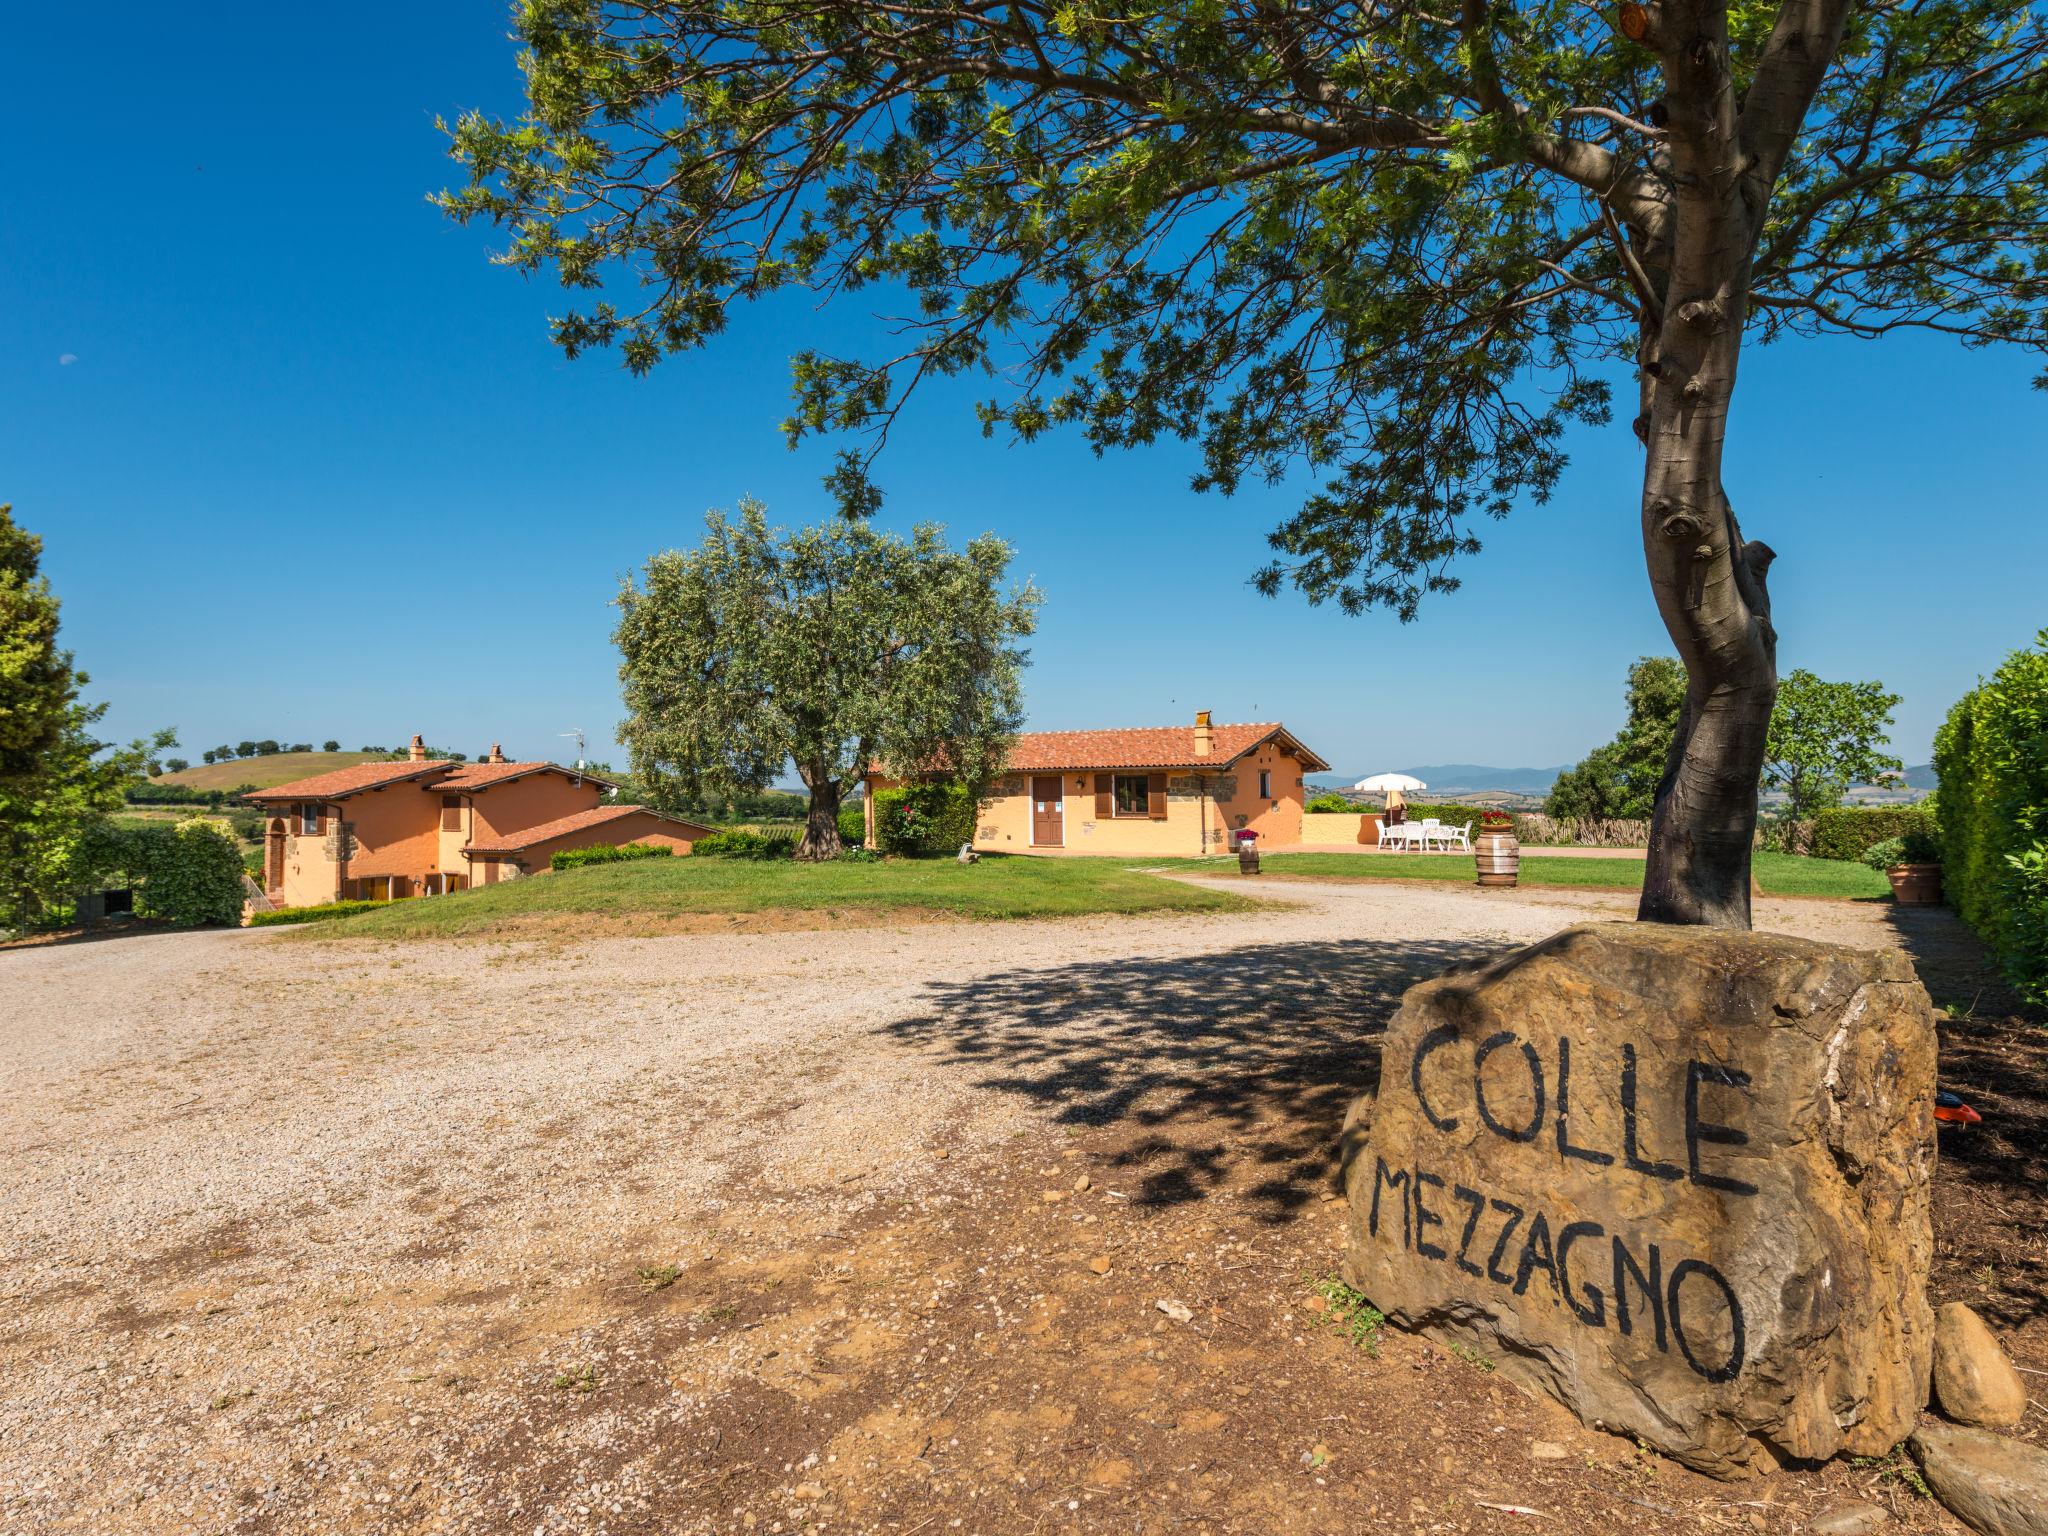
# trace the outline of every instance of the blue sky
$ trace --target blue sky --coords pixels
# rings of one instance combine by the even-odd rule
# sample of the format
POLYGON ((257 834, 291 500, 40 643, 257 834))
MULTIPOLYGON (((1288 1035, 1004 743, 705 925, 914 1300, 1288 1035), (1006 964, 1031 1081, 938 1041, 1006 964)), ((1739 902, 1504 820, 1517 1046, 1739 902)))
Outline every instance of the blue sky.
MULTIPOLYGON (((485 264, 496 234, 451 226, 424 199, 454 176, 432 119, 471 106, 516 111, 518 80, 498 0, 407 7, 405 35, 292 7, 26 7, 10 20, 11 86, 0 103, 9 167, 0 188, 0 499, 44 539, 66 634, 119 736, 173 724, 190 751, 251 736, 396 744, 416 730, 451 748, 555 756, 560 731, 582 726, 605 758, 619 709, 608 599, 649 552, 694 542, 704 509, 757 495, 785 522, 822 517, 830 444, 784 449, 788 353, 799 343, 861 335, 865 321, 788 303, 746 314, 711 348, 633 380, 606 354, 565 362, 544 331, 561 293, 485 264)), ((880 465, 890 525, 924 519, 1005 536, 1047 597, 1027 684, 1030 724, 1047 729, 1175 722, 1208 707, 1221 719, 1282 719, 1345 771, 1445 761, 1554 766, 1613 733, 1628 660, 1667 647, 1648 594, 1636 532, 1639 460, 1626 426, 1581 435, 1555 499, 1489 527, 1460 593, 1428 602, 1414 625, 1259 597, 1245 584, 1292 496, 1255 487, 1230 500, 1189 491, 1192 452, 1175 445, 1098 460, 1071 436, 1020 448, 981 439, 960 390, 916 403, 880 465)), ((1772 544, 1781 665, 1885 682, 1902 695, 1895 747, 1917 763, 1952 700, 2042 625, 2044 398, 2023 358, 1901 337, 1877 343, 1787 343, 1745 354, 1727 480, 1747 533, 1772 544)))

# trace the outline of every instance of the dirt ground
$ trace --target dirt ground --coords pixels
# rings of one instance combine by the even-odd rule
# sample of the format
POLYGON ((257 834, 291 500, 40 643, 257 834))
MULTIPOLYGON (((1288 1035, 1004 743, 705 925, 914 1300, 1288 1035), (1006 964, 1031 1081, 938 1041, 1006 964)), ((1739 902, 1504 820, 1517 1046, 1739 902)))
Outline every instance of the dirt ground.
MULTIPOLYGON (((1404 986, 1441 966, 1626 908, 1624 895, 1286 883, 1286 908, 1243 915, 369 948, 291 932, 153 934, 0 953, 0 1531, 606 1533, 1500 1532, 1791 1531, 1850 1497, 1892 1508, 1899 1532, 1960 1531, 1895 1465, 1831 1466, 1729 1486, 1708 1481, 1527 1397, 1479 1365, 1391 1331, 1361 1349, 1319 1309, 1342 1244, 1333 1155, 1342 1107, 1376 1071, 1374 1040, 1404 986)), ((2029 1370, 2048 1377, 2048 1237, 2043 1236, 2044 1038, 2014 1019, 1972 938, 1948 915, 1872 904, 1764 901, 1760 927, 1909 950, 1938 1002, 1975 1015, 1948 1025, 1944 1078, 1986 1115, 1982 1128, 1944 1135, 1935 1292, 1979 1306, 2029 1370)))

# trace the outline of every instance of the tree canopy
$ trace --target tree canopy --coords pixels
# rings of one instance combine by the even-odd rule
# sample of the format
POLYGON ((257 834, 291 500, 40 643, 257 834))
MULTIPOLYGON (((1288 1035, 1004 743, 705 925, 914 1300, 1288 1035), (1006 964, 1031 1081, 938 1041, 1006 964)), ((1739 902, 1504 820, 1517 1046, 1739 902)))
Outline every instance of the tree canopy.
POLYGON ((1646 656, 1632 664, 1627 677, 1627 721, 1614 740, 1601 746, 1558 776, 1546 800, 1546 814, 1561 820, 1644 819, 1651 815, 1659 782, 1663 776, 1677 731, 1686 693, 1685 671, 1676 657, 1646 656))
POLYGON ((89 678, 57 644, 60 604, 40 570, 42 540, 13 521, 11 507, 0 504, 0 930, 46 921, 85 877, 78 858, 89 833, 122 804, 124 788, 143 779, 159 751, 177 744, 169 731, 113 749, 92 733, 107 707, 80 702, 89 678))
POLYGON ((1827 682, 1806 669, 1796 669, 1781 680, 1767 740, 1763 785, 1786 793, 1785 816, 1796 821, 1840 803, 1844 792, 1853 784, 1874 782, 1881 773, 1901 768, 1901 760, 1885 751, 1899 696, 1886 691, 1881 682, 1827 682))
POLYGON ((911 391, 937 376, 986 379, 980 425, 1025 439, 1067 424, 1100 450, 1177 437, 1200 445, 1197 486, 1223 491, 1300 472, 1312 488, 1273 534, 1262 587, 1413 617, 1425 595, 1450 591, 1485 522, 1557 486, 1567 426, 1609 422, 1618 381, 1645 460, 1637 512, 1651 590, 1689 679, 1676 764, 1659 794, 1641 913, 1657 920, 1746 925, 1755 798, 1776 677, 1766 545, 1743 536, 1721 478, 1741 341, 1921 329, 2048 352, 2048 32, 2040 5, 1989 0, 1624 0, 1611 10, 1559 0, 1299 5, 1243 0, 1107 6, 1066 0, 528 0, 516 12, 529 109, 518 122, 470 112, 448 131, 467 180, 441 196, 450 214, 508 227, 507 266, 555 274, 577 299, 552 325, 568 353, 613 346, 635 371, 715 337, 736 305, 788 288, 836 302, 868 288, 894 339, 870 355, 799 351, 787 432, 866 434, 833 480, 850 511, 874 505, 864 471, 911 391))
POLYGON ((979 789, 998 772, 1020 718, 1021 639, 1035 631, 1037 590, 1003 586, 1012 551, 989 535, 954 551, 935 525, 919 525, 907 540, 844 517, 793 532, 769 527, 763 506, 749 500, 734 517, 709 513, 704 540, 693 550, 658 553, 621 592, 617 633, 627 719, 620 731, 636 779, 658 799, 692 803, 763 790, 792 762, 811 796, 799 856, 824 859, 839 852, 838 805, 874 764, 902 778, 939 769, 979 789))

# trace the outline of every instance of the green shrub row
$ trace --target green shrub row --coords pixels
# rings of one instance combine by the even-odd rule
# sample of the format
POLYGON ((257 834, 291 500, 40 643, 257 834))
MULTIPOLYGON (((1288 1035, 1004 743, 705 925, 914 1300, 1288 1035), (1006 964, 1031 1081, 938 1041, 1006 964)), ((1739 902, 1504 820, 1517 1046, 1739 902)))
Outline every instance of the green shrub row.
POLYGON ((1811 852, 1814 857, 1851 861, 1860 860, 1877 843, 1919 834, 1932 839, 1937 833, 1934 815, 1921 806, 1843 806, 1818 811, 1812 819, 1811 852))
POLYGON ((792 859, 800 839, 797 834, 778 832, 765 834, 743 829, 731 829, 697 840, 692 846, 692 856, 720 857, 753 860, 792 859))
POLYGON ((939 782, 907 785, 875 792, 877 845, 879 851, 888 854, 948 854, 974 839, 978 816, 977 802, 966 786, 957 783, 939 782))
POLYGON ((386 906, 385 902, 362 900, 344 900, 323 904, 252 913, 248 920, 251 927, 292 925, 348 916, 386 906))
POLYGON ((1934 763, 1940 783, 1937 807, 1945 896, 1994 952, 2019 991, 2032 1003, 2048 1005, 2048 629, 2042 630, 2032 648, 2013 652, 1995 674, 1957 702, 1935 737, 1934 763))
POLYGON ((1325 792, 1308 801, 1304 809, 1309 814, 1332 814, 1361 813, 1374 808, 1362 803, 1348 799, 1340 794, 1325 792))
POLYGON ((673 856, 674 849, 667 845, 636 844, 620 845, 599 844, 587 847, 557 851, 550 856, 550 868, 556 872, 588 865, 673 856))
POLYGON ((92 827, 80 843, 73 860, 73 878, 80 889, 93 889, 125 884, 136 889, 136 911, 184 926, 239 923, 244 898, 242 853, 230 829, 219 821, 195 817, 175 823, 106 821, 92 827))

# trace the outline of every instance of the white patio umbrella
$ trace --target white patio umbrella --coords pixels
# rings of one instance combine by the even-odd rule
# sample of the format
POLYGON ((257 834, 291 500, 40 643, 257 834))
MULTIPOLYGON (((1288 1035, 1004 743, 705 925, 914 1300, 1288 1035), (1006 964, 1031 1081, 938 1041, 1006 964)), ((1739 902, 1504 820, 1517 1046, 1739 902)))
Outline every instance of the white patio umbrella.
POLYGON ((1384 773, 1359 780, 1352 787, 1355 792, 1383 794, 1394 791, 1404 794, 1427 788, 1426 782, 1412 776, 1398 773, 1384 773))

